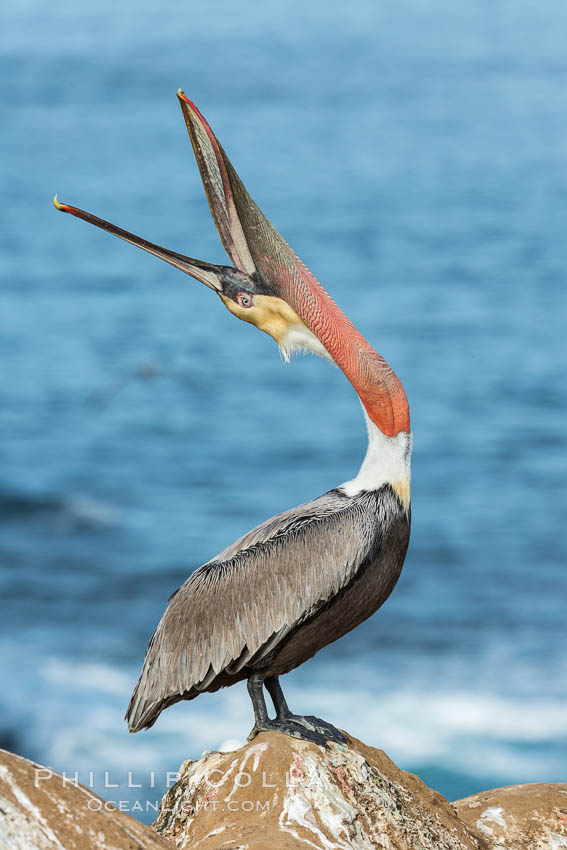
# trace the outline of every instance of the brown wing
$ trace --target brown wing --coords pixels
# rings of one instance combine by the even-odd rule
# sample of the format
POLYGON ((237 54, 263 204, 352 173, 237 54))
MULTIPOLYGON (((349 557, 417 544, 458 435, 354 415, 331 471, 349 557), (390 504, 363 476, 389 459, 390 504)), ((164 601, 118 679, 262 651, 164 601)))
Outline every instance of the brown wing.
POLYGON ((152 725, 163 708, 183 698, 190 698, 208 689, 221 673, 237 674, 253 659, 254 666, 261 669, 262 659, 296 626, 311 615, 350 581, 374 545, 379 531, 377 515, 363 498, 348 499, 338 491, 332 491, 318 499, 268 520, 194 572, 173 596, 149 644, 141 676, 132 697, 126 716, 131 732, 152 725))

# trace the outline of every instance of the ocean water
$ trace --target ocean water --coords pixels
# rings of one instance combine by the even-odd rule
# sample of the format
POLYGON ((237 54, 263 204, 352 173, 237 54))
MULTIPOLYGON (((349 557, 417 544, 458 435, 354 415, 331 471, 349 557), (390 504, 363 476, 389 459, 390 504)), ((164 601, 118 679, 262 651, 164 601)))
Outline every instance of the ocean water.
POLYGON ((393 596, 375 617, 282 680, 294 711, 319 714, 387 753, 452 799, 498 784, 565 780, 567 774, 566 491, 567 456, 565 354, 567 239, 567 6, 558 0, 536 4, 522 0, 360 2, 335 8, 321 2, 183 4, 175 1, 80 4, 26 0, 3 10, 0 271, 0 559, 0 744, 79 778, 146 821, 181 760, 244 741, 253 721, 245 684, 168 709, 151 731, 129 736, 122 718, 150 636, 170 594, 195 567, 261 520, 327 490, 354 475, 365 451, 364 425, 355 394, 340 372, 314 357, 283 364, 272 340, 231 317, 209 291, 179 272, 53 209, 52 194, 183 253, 225 263, 174 93, 181 85, 207 116, 255 200, 404 382, 411 405, 414 438, 412 539, 404 571, 393 596))

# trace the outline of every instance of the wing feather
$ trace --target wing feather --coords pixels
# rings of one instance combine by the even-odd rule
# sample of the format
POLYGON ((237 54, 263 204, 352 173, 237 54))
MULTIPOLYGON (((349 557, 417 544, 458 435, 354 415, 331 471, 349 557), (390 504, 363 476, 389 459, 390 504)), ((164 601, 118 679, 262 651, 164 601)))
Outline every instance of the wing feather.
POLYGON ((132 732, 152 724, 165 706, 208 689, 220 673, 236 674, 254 659, 255 665, 270 653, 291 630, 312 614, 351 580, 373 544, 377 531, 376 515, 364 500, 348 499, 339 491, 332 491, 317 499, 272 518, 254 529, 194 572, 173 596, 149 644, 142 672, 128 709, 127 718, 132 732))

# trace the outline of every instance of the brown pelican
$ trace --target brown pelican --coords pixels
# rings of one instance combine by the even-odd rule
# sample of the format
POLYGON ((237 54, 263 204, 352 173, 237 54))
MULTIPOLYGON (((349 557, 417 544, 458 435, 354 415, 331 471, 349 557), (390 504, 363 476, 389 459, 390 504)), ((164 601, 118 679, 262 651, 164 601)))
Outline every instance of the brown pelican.
POLYGON ((287 360, 294 350, 305 349, 327 358, 341 369, 360 397, 368 431, 368 450, 357 476, 319 497, 265 521, 196 570, 173 595, 149 643, 141 674, 125 714, 131 732, 151 727, 165 707, 246 679, 256 721, 250 736, 261 730, 275 730, 324 744, 330 738, 340 740, 341 735, 329 722, 290 713, 278 679, 372 615, 388 598, 400 575, 410 535, 410 463, 411 439, 408 403, 402 384, 388 364, 361 335, 254 203, 204 117, 180 89, 178 96, 217 230, 232 266, 218 266, 167 250, 79 209, 54 201, 56 207, 102 228, 181 269, 214 291, 231 313, 273 337, 287 360), (268 716, 263 689, 267 690, 274 705, 275 719, 268 716))

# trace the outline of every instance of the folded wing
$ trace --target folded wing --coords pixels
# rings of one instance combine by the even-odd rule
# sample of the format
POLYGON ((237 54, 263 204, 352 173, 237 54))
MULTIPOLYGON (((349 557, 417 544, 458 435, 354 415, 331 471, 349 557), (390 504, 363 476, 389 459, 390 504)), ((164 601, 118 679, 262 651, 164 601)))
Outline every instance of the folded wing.
POLYGON ((131 731, 151 726, 167 705, 228 684, 227 677, 244 678, 250 669, 262 669, 262 662, 294 627, 310 617, 351 580, 374 547, 379 530, 376 517, 363 500, 348 499, 338 491, 331 491, 320 498, 268 520, 194 572, 173 596, 149 644, 141 676, 132 697, 126 717, 131 731))

